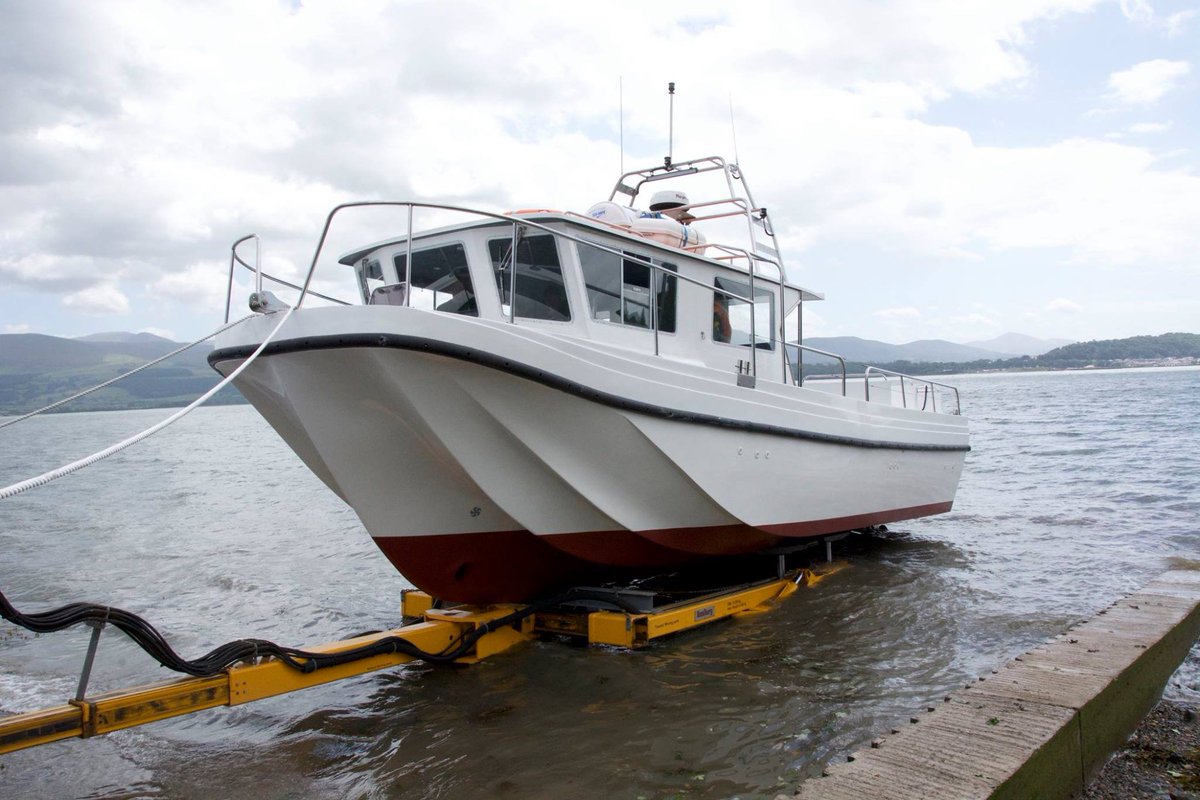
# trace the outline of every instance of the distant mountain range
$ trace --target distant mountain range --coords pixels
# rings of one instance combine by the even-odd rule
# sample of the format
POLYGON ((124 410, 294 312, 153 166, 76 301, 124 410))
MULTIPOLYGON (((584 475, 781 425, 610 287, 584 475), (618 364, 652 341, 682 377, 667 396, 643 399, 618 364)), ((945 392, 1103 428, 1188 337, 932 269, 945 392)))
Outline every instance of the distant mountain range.
POLYGON ((981 360, 1014 358, 1025 355, 1036 356, 1072 342, 1064 339, 1042 339, 1015 333, 1008 333, 990 340, 961 344, 940 340, 921 340, 899 345, 852 337, 807 337, 804 343, 811 347, 839 354, 849 361, 878 364, 906 361, 914 363, 963 363, 981 360))
POLYGON ((1057 348, 1074 343, 1072 339, 1041 339, 1023 334, 1010 332, 987 340, 967 342, 966 346, 980 348, 1012 356, 1038 356, 1057 348))
MULTIPOLYGON (((809 346, 838 353, 845 358, 847 373, 861 373, 867 364, 897 371, 929 375, 968 372, 1114 368, 1142 366, 1182 366, 1200 364, 1200 335, 1188 333, 1168 333, 1155 336, 1141 336, 1067 344, 1035 355, 1008 356, 974 347, 938 341, 913 343, 896 346, 850 338, 816 338, 805 341, 809 346)), ((837 371, 830 359, 810 353, 804 353, 805 375, 811 375, 837 371)), ((1030 338, 999 337, 1004 341, 1018 344, 1030 338)))
MULTIPOLYGON (((1181 333, 1069 344, 1012 333, 984 341, 961 344, 940 340, 923 340, 897 345, 853 337, 812 337, 804 344, 843 355, 852 370, 866 363, 905 371, 948 372, 989 369, 1072 368, 1091 366, 1128 366, 1153 359, 1190 359, 1194 364, 1200 357, 1200 335, 1181 333)), ((106 332, 72 339, 36 334, 0 334, 0 415, 16 415, 41 407, 112 378, 178 348, 180 344, 149 333, 106 332)), ((65 406, 63 410, 101 410, 183 406, 214 386, 220 378, 205 362, 211 347, 205 343, 159 365, 65 406)), ((231 386, 210 401, 219 405, 246 402, 231 386)), ((821 371, 820 357, 805 354, 805 366, 821 371)))
POLYGON ((181 344, 160 336, 145 332, 132 333, 128 332, 113 331, 91 334, 74 338, 74 341, 109 343, 132 343, 159 344, 166 343, 171 345, 173 349, 181 344))
MULTIPOLYGON (((72 339, 35 334, 0 334, 0 415, 14 415, 33 410, 110 379, 178 348, 181 344, 147 333, 115 333, 98 334, 72 339)), ((77 411, 181 406, 187 404, 216 384, 220 378, 205 361, 212 346, 199 345, 159 365, 64 406, 64 410, 77 411)), ((229 387, 209 402, 219 404, 245 402, 239 393, 229 387)))

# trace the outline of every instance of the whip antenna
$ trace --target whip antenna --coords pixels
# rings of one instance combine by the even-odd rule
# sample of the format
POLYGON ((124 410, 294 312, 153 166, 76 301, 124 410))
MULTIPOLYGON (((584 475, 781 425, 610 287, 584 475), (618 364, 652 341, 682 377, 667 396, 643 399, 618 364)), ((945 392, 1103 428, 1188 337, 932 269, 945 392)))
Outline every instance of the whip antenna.
POLYGON ((675 83, 670 81, 668 85, 669 103, 669 131, 668 154, 664 161, 665 166, 668 170, 672 168, 673 144, 673 103, 675 91, 675 83))
POLYGON ((739 163, 738 150, 734 117, 734 112, 732 102, 732 95, 730 92, 729 99, 729 107, 731 130, 733 144, 734 158, 734 162, 735 164, 739 163))
POLYGON ((623 135, 623 75, 619 79, 619 136, 620 158, 620 174, 624 176, 624 158, 623 135))

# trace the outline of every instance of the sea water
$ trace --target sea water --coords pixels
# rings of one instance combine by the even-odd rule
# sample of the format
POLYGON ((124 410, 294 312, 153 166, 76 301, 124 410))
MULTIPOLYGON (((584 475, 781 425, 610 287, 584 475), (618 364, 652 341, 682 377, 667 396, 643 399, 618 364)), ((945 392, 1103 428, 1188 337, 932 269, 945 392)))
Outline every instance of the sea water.
MULTIPOLYGON (((470 667, 411 666, 231 709, 218 709, 89 740, 71 740, 0 757, 0 797, 374 798, 772 798, 942 695, 1097 611, 1170 566, 1200 561, 1200 369, 1172 369, 956 376, 973 441, 953 513, 891 526, 893 535, 857 550, 840 571, 767 614, 699 630, 634 653, 540 641, 470 667)), ((0 588, 23 611, 37 611, 79 600, 131 609, 155 622, 181 654, 191 658, 233 638, 260 637, 291 645, 312 644, 397 624, 399 592, 408 585, 377 551, 353 513, 312 476, 250 407, 201 409, 165 432, 99 465, 0 504, 0 588)), ((105 446, 162 418, 166 411, 51 414, 0 431, 0 485, 7 485, 105 446)), ((36 636, 0 621, 0 713, 57 705, 73 695, 89 634, 87 629, 36 636)), ((91 685, 94 692, 172 677, 116 632, 105 632, 91 685)), ((1173 697, 1200 700, 1200 662, 1193 654, 1167 690, 1173 697)))

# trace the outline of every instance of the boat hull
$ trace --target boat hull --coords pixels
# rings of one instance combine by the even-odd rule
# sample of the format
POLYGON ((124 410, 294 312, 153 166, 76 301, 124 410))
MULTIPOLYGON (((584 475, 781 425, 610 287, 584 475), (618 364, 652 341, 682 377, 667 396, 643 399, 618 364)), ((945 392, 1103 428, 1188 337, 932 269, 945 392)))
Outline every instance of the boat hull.
MULTIPOLYGON (((744 388, 723 375, 693 374, 676 364, 665 370, 619 353, 599 353, 536 331, 407 313, 401 308, 387 315, 316 314, 273 344, 238 378, 237 386, 318 476, 352 506, 382 551, 413 584, 439 598, 468 602, 522 601, 579 583, 715 557, 749 553, 809 537, 950 510, 967 446, 964 419, 914 412, 786 386, 744 388), (374 322, 379 333, 350 333, 374 322)), ((238 365, 253 342, 221 342, 209 361, 226 374, 238 365)))

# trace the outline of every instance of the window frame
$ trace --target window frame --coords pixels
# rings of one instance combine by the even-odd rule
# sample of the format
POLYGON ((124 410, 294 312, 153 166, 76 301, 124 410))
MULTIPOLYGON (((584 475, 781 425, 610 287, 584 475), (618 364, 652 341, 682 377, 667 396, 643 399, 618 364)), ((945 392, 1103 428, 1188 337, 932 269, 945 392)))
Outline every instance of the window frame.
POLYGON ((404 285, 407 299, 406 306, 421 310, 478 317, 480 316, 478 291, 474 284, 476 277, 471 267, 470 249, 464 239, 447 240, 411 251, 413 261, 417 261, 417 256, 434 251, 457 246, 462 254, 470 285, 464 287, 474 304, 474 310, 469 312, 444 310, 438 309, 437 294, 446 294, 452 300, 455 294, 437 290, 431 290, 426 287, 411 286, 407 285, 405 265, 408 261, 408 251, 405 247, 392 253, 392 265, 396 272, 398 285, 404 285), (428 308, 416 305, 413 301, 417 299, 416 290, 433 293, 433 297, 428 308), (400 263, 402 258, 405 264, 400 263))
MULTIPOLYGON (((574 321, 575 309, 571 298, 570 286, 563 258, 563 252, 558 243, 559 237, 550 232, 540 232, 523 235, 517 245, 517 258, 513 260, 515 268, 523 263, 519 260, 522 246, 529 246, 532 263, 533 255, 531 241, 535 239, 549 239, 553 248, 556 262, 553 268, 557 271, 566 312, 562 319, 524 314, 511 301, 506 305, 504 298, 511 285, 503 279, 507 277, 503 259, 506 252, 504 246, 499 249, 499 259, 493 257, 492 248, 493 243, 512 243, 512 236, 485 236, 484 244, 489 272, 493 275, 501 317, 569 325, 574 321)), ((553 306, 539 301, 531 295, 520 294, 521 274, 515 274, 517 285, 516 300, 524 298, 553 311, 559 311, 553 306)), ((526 263, 526 275, 550 267, 526 263)))
MULTIPOLYGON (((733 342, 733 336, 739 329, 733 325, 732 315, 730 315, 730 341, 725 341, 717 338, 715 328, 711 340, 715 344, 719 344, 747 349, 752 347, 770 352, 776 351, 774 336, 776 322, 775 317, 777 297, 770 283, 765 289, 757 281, 754 286, 754 299, 750 298, 751 291, 749 279, 744 282, 727 276, 715 275, 713 281, 713 297, 714 313, 718 303, 725 302, 727 313, 730 306, 731 294, 750 307, 754 322, 754 337, 759 341, 733 342), (763 336, 757 319, 760 303, 766 305, 768 311, 767 336, 763 336)), ((745 332, 749 339, 751 331, 748 325, 745 332)))
POLYGON ((659 334, 676 335, 678 328, 678 265, 644 253, 628 249, 620 245, 586 239, 574 243, 590 319, 596 322, 634 330, 654 332, 656 323, 659 334), (615 309, 619 314, 619 318, 604 318, 597 315, 606 311, 596 309, 592 299, 594 291, 607 297, 612 297, 606 290, 594 289, 587 276, 583 253, 585 248, 600 256, 619 259, 618 278, 619 296, 615 297, 617 308, 606 310, 611 314, 615 309), (643 325, 630 321, 625 311, 626 305, 629 301, 628 287, 638 285, 627 280, 629 266, 649 272, 646 289, 648 297, 644 307, 651 312, 643 325), (668 329, 662 326, 665 297, 670 297, 674 304, 670 318, 672 327, 668 329), (654 284, 661 279, 664 285, 657 292, 657 308, 653 302, 656 295, 654 284), (620 250, 619 256, 610 250, 620 250), (673 286, 673 290, 668 290, 667 286, 673 286))

